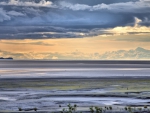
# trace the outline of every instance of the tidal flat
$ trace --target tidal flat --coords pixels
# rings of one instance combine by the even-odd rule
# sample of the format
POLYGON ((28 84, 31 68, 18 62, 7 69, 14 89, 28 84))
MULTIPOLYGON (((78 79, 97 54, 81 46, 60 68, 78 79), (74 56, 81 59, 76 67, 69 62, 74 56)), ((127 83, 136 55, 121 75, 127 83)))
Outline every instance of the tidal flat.
MULTIPOLYGON (((132 107, 135 109, 143 108, 143 111, 145 106, 150 109, 150 78, 143 78, 145 77, 137 78, 127 77, 119 78, 88 78, 84 79, 80 78, 73 79, 67 78, 60 79, 56 78, 28 78, 24 79, 20 78, 16 79, 0 79, 0 109, 1 113, 3 112, 10 113, 15 112, 13 113, 20 112, 19 109, 20 108, 23 110, 30 110, 27 112, 35 112, 32 108, 36 108, 38 113, 45 113, 58 112, 67 107, 69 103, 72 105, 76 104, 78 106, 77 111, 89 112, 91 106, 95 106, 104 108, 108 106, 112 106, 114 112, 118 113, 119 112, 126 112, 124 107, 132 107)), ((110 110, 106 111, 110 113, 110 110)), ((28 111, 23 111, 26 112, 28 111)))
POLYGON ((86 113, 150 113, 150 61, 17 61, 13 60, 11 61, 0 61, 0 113, 30 113, 34 112, 43 113, 53 113, 51 112, 60 113, 70 113, 68 107, 76 106, 76 111, 71 112, 86 113))

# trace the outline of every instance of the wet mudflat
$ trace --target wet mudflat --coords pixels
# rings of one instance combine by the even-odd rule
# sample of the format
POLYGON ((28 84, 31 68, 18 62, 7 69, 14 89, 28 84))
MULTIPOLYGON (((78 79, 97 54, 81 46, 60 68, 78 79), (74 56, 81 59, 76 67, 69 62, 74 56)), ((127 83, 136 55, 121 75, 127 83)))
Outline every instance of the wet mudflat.
POLYGON ((47 112, 60 111, 64 108, 66 108, 69 103, 73 105, 76 104, 79 106, 78 109, 80 111, 89 111, 89 107, 94 106, 98 106, 102 107, 109 106, 113 106, 116 110, 119 109, 125 109, 123 108, 127 106, 142 107, 146 106, 149 107, 150 105, 150 78, 144 78, 146 77, 140 78, 135 78, 129 77, 131 78, 125 77, 127 78, 99 78, 73 79, 66 78, 61 79, 55 78, 56 79, 48 78, 40 79, 30 78, 22 79, 24 78, 14 79, 0 79, 0 111, 4 112, 8 111, 13 112, 18 112, 18 108, 27 109, 37 108, 39 112, 47 112), (61 107, 58 106, 61 105, 61 107))
POLYGON ((68 108, 68 104, 74 105, 75 104, 78 106, 76 111, 90 112, 89 108, 93 109, 102 108, 104 113, 149 113, 150 105, 150 61, 21 61, 13 60, 11 61, 1 61, 0 64, 0 113, 15 113, 20 112, 24 113, 29 112, 27 113, 33 112, 46 113, 59 112, 63 110, 63 108, 68 108))

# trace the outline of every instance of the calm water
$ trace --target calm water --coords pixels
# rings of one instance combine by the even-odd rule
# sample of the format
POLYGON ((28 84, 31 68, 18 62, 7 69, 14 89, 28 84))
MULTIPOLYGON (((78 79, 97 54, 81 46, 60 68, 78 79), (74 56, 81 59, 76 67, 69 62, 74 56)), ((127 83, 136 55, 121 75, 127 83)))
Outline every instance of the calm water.
POLYGON ((38 77, 48 77, 52 78, 63 77, 77 78, 99 77, 110 77, 117 76, 122 77, 131 76, 135 77, 136 76, 140 77, 141 76, 150 76, 150 61, 21 61, 7 60, 2 61, 4 60, 0 61, 0 72, 1 78, 7 78, 14 77, 12 78, 19 77, 24 78, 33 77, 31 78, 38 77))
MULTIPOLYGON (((3 78, 60 78, 85 78, 104 77, 108 78, 115 77, 136 77, 134 78, 141 77, 150 77, 150 61, 139 61, 141 62, 135 61, 98 61, 6 61, 2 60, 4 61, 0 61, 0 80, 6 82, 12 79, 1 79, 3 78)), ((37 107, 39 111, 51 110, 52 111, 60 110, 59 105, 60 103, 64 108, 69 103, 75 104, 75 103, 81 106, 80 110, 84 109, 87 110, 89 109, 89 106, 93 106, 102 105, 102 106, 119 104, 120 105, 149 105, 150 99, 145 99, 129 97, 128 98, 122 97, 92 97, 94 96, 87 97, 82 94, 105 94, 109 95, 112 89, 108 88, 104 89, 100 87, 99 89, 93 89, 71 90, 62 90, 54 89, 56 90, 44 89, 40 89, 22 88, 21 89, 19 85, 18 88, 3 88, 5 87, 0 88, 0 111, 4 110, 14 111, 18 111, 18 107, 25 108, 23 109, 37 107), (83 95, 77 97, 67 96, 68 95, 74 95, 79 93, 83 95), (62 97, 61 94, 65 94, 66 96, 62 97), (51 94, 59 96, 51 96, 51 94)), ((15 82, 20 79, 14 79, 15 82)), ((145 92, 149 95, 148 91, 145 92)), ((114 86, 118 87, 116 84, 114 86)), ((33 79, 31 80, 37 80, 33 79)))

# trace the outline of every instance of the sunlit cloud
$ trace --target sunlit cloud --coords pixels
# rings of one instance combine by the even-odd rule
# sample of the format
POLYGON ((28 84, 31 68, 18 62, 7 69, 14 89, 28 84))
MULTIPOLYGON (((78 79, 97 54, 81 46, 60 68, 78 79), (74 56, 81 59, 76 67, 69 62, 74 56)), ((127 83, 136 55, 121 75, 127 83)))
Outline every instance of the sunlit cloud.
MULTIPOLYGON (((66 8, 77 11, 80 10, 87 10, 91 11, 102 10, 107 10, 115 12, 134 12, 141 11, 138 9, 146 8, 150 8, 150 1, 148 0, 138 0, 140 1, 133 2, 133 1, 118 3, 107 4, 103 3, 91 6, 86 4, 73 4, 69 2, 61 1, 60 4, 62 7, 62 8, 66 8)), ((149 10, 145 10, 149 12, 150 12, 149 10)))
POLYGON ((150 32, 150 27, 142 26, 139 24, 143 21, 135 17, 135 22, 134 26, 127 26, 123 27, 119 26, 120 27, 114 27, 116 28, 105 30, 108 32, 113 34, 114 35, 122 35, 133 34, 137 34, 135 35, 140 34, 146 33, 147 35, 147 32, 149 36, 150 32))
POLYGON ((81 59, 115 59, 119 58, 126 59, 134 59, 131 54, 134 53, 134 57, 138 59, 145 59, 149 57, 150 39, 150 0, 0 0, 0 56, 11 56, 17 59, 81 59), (143 50, 139 55, 137 52, 137 50, 143 50), (145 56, 140 56, 141 53, 145 56))
POLYGON ((40 7, 38 6, 43 7, 41 6, 45 7, 49 7, 53 4, 52 3, 51 1, 42 0, 38 3, 35 2, 31 0, 32 1, 26 1, 14 0, 10 0, 7 2, 2 1, 4 2, 0 2, 0 5, 10 5, 23 6, 27 6, 40 7))

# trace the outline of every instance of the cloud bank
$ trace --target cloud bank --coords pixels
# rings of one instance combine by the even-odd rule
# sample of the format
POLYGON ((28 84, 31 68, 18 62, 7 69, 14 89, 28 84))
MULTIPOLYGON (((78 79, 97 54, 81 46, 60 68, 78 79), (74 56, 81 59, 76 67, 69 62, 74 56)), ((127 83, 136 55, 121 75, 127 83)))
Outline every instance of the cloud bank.
POLYGON ((91 0, 35 0, 0 0, 0 39, 26 39, 61 38, 75 38, 90 37, 94 36, 103 35, 129 34, 133 33, 138 34, 142 33, 149 34, 150 24, 150 0, 91 0), (137 20, 141 20, 138 23, 137 20))
POLYGON ((11 0, 7 1, 8 0, 0 2, 0 5, 5 5, 3 6, 8 5, 21 6, 25 6, 30 7, 28 6, 35 7, 49 7, 53 4, 52 3, 51 1, 41 0, 37 3, 33 0, 34 1, 30 0, 23 0, 25 1, 19 0, 11 0))
POLYGON ((73 52, 69 53, 56 53, 58 52, 52 53, 51 52, 41 53, 32 52, 26 53, 14 53, 6 51, 4 51, 0 50, 0 56, 3 57, 13 57, 15 59, 41 59, 58 60, 150 60, 150 50, 145 49, 140 47, 135 48, 137 49, 126 50, 110 51, 103 53, 105 54, 95 53, 91 54, 85 53, 78 51, 73 52))

